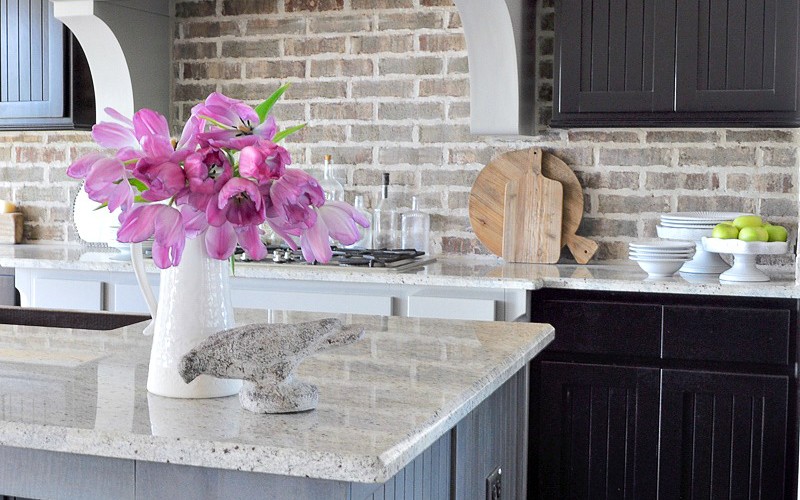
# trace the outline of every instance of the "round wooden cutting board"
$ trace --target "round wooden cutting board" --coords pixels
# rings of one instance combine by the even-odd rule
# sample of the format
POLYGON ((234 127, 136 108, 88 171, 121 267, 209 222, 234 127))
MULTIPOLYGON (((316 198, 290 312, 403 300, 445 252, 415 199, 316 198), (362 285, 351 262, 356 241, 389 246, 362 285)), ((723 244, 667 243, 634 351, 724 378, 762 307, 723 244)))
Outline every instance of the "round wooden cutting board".
MULTIPOLYGON (((516 180, 531 168, 530 160, 531 148, 504 153, 491 160, 480 172, 471 189, 469 200, 469 216, 471 225, 478 239, 494 254, 502 256, 504 216, 504 198, 506 182, 516 180)), ((561 182, 563 189, 562 246, 569 244, 577 261, 581 263, 588 262, 596 249, 596 243, 575 235, 582 218, 584 206, 583 191, 577 177, 572 169, 558 157, 545 151, 542 157, 542 172, 545 177, 561 182), (573 243, 580 248, 577 256, 573 243)))

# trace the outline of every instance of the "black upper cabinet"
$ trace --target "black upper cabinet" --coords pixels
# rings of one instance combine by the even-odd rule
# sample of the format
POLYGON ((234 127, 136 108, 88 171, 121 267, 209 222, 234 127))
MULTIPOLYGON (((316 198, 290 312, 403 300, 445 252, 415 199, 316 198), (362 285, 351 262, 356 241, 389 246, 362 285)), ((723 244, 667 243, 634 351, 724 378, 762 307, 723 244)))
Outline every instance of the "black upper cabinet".
POLYGON ((800 126, 798 107, 798 1, 790 0, 560 0, 556 6, 556 99, 552 126, 660 126, 800 126))
POLYGON ((0 129, 26 129, 69 128, 89 126, 94 122, 94 98, 91 77, 85 56, 71 33, 53 16, 51 3, 47 0, 0 0, 0 67, 0 129))

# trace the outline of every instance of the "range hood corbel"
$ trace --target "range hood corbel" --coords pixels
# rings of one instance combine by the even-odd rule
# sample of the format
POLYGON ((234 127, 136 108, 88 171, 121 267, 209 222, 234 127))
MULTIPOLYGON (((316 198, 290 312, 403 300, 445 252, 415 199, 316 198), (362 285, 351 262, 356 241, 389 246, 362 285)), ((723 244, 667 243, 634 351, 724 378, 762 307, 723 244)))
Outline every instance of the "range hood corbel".
POLYGON ((476 134, 505 135, 530 135, 535 133, 535 2, 531 0, 454 0, 463 24, 467 46, 470 81, 471 133, 476 134))
POLYGON ((110 106, 129 118, 138 109, 145 107, 156 110, 169 118, 171 48, 171 36, 169 3, 162 0, 52 0, 55 17, 67 26, 77 38, 86 55, 93 80, 98 122, 107 118, 103 110, 110 106))

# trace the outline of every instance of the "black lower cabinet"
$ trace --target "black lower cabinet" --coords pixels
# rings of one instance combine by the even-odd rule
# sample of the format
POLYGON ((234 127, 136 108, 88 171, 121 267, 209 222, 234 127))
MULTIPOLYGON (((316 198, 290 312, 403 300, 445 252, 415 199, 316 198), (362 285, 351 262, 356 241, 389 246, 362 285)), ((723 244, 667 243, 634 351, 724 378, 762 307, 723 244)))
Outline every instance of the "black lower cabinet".
POLYGON ((663 373, 660 470, 659 498, 787 498, 783 476, 787 465, 787 421, 788 381, 787 377, 665 370, 663 373))
POLYGON ((532 363, 529 463, 529 498, 563 499, 774 499, 797 498, 798 443, 797 334, 798 300, 550 290, 533 293, 532 321, 553 324, 557 339, 532 363))
POLYGON ((542 362, 540 377, 541 388, 539 465, 540 473, 540 490, 544 498, 625 498, 655 498, 657 489, 658 453, 658 434, 653 431, 653 424, 659 421, 659 373, 657 369, 548 362, 542 362))

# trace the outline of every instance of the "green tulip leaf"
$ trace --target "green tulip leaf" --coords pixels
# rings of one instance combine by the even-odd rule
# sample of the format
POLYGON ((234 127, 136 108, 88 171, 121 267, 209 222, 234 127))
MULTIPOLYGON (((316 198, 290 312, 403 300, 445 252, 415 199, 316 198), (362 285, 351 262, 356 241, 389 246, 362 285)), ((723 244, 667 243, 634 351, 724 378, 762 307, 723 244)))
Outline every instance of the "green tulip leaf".
POLYGON ((299 125, 288 128, 278 132, 272 139, 272 142, 277 143, 285 138, 290 135, 304 128, 307 124, 304 123, 299 125))
POLYGON ((292 83, 286 83, 280 87, 269 97, 255 108, 255 110, 259 118, 260 123, 263 123, 272 108, 289 87, 292 83))
POLYGON ((144 192, 148 190, 148 188, 144 183, 137 179, 132 178, 128 178, 128 181, 130 185, 134 187, 140 192, 144 192))

